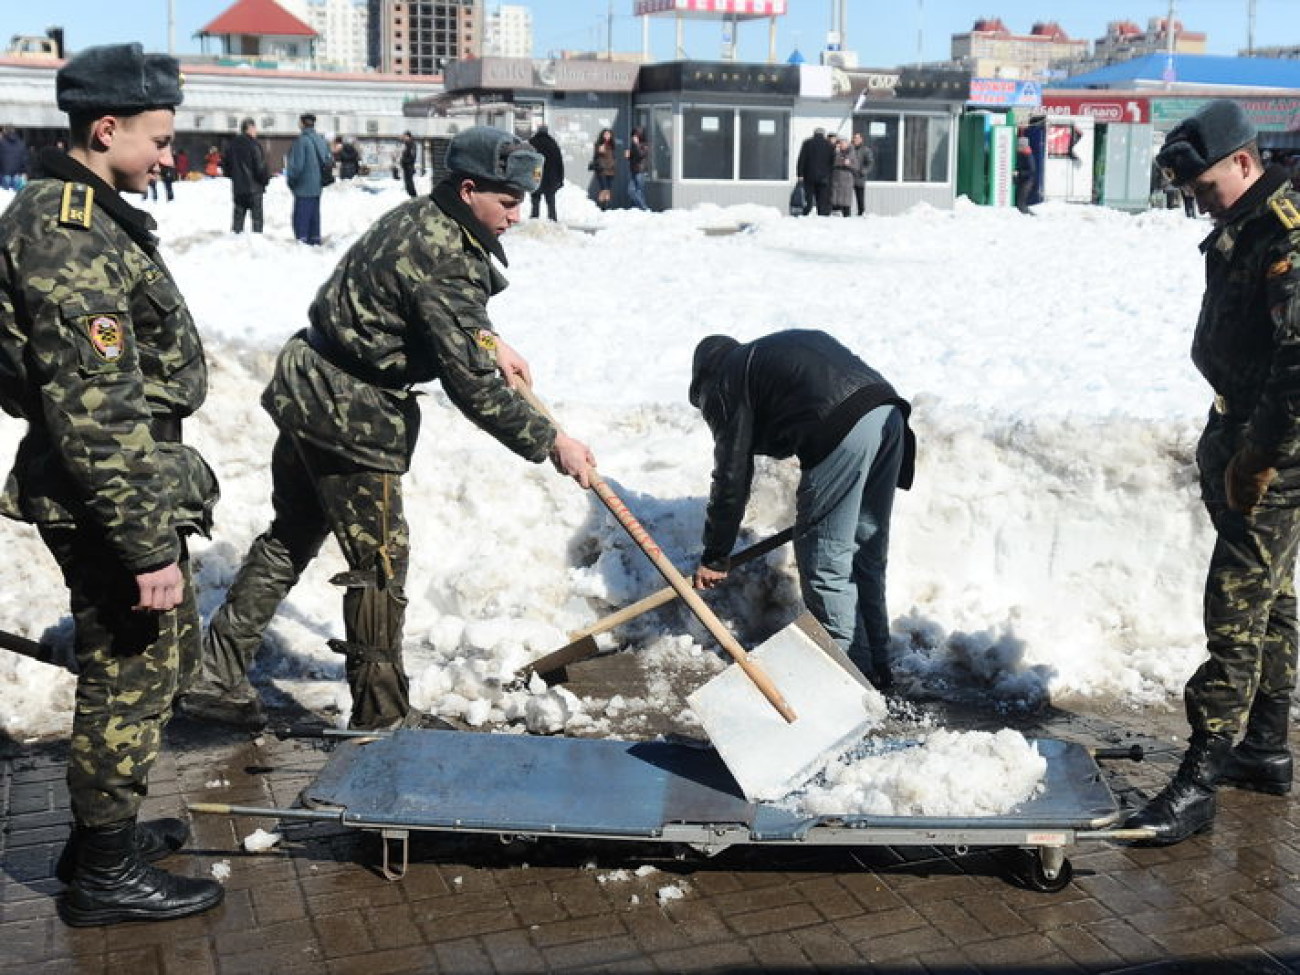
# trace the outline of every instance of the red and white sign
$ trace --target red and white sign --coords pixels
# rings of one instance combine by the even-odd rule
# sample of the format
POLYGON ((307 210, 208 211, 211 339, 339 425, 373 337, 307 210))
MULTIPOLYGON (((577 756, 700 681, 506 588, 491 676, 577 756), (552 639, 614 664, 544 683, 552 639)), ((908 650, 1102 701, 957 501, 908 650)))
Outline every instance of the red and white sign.
POLYGON ((1115 123, 1148 123, 1150 119, 1149 101, 1145 98, 1104 96, 1099 97, 1074 95, 1066 96, 1054 94, 1050 89, 1042 92, 1042 107, 1048 114, 1090 117, 1100 124, 1115 123))
POLYGON ((767 17, 784 16, 787 11, 787 0, 636 0, 634 13, 638 16, 666 13, 750 17, 767 17))

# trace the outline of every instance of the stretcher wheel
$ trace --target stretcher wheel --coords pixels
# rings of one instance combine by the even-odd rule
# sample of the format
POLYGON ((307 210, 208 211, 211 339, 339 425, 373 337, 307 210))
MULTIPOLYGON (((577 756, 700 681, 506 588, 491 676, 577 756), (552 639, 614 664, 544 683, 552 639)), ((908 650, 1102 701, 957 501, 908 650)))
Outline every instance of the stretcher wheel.
POLYGON ((1022 873, 1022 877, 1027 887, 1037 892, 1054 893, 1061 891, 1070 883, 1073 877, 1073 868, 1070 861, 1059 848, 1043 848, 1037 851, 1025 851, 1025 868, 1022 873))

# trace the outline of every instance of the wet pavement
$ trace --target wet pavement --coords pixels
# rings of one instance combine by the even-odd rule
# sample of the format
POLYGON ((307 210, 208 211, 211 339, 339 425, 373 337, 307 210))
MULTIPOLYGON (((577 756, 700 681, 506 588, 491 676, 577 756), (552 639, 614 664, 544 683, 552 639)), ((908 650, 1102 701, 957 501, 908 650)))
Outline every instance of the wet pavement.
MULTIPOLYGON (((58 921, 53 868, 70 823, 61 743, 18 743, 0 736, 0 973, 253 973, 828 972, 1214 972, 1300 973, 1300 797, 1274 798, 1224 788, 1215 830, 1171 848, 1141 848, 1093 842, 1069 849, 1073 878, 1055 894, 1033 890, 1015 879, 1025 864, 1015 850, 993 848, 734 846, 711 858, 659 844, 548 838, 506 841, 495 835, 414 833, 404 880, 384 879, 379 836, 331 823, 194 815, 191 844, 164 862, 173 871, 198 876, 228 869, 225 903, 205 915, 173 922, 74 930, 58 921), (264 853, 242 852, 240 841, 258 828, 279 831, 283 841, 264 853)), ((194 801, 281 808, 291 806, 328 757, 329 740, 227 732, 174 720, 152 779, 145 817, 179 815, 194 801)), ((953 729, 1015 727, 1032 736, 1059 738, 1092 747, 1145 746, 1147 762, 1104 761, 1103 776, 1122 803, 1135 804, 1161 787, 1178 763, 1185 728, 1179 711, 1148 708, 1110 711, 1052 708, 1030 714, 926 702, 917 707, 953 729)), ((572 689, 626 679, 627 654, 572 667, 572 689)), ((309 717, 278 710, 276 723, 309 717)))

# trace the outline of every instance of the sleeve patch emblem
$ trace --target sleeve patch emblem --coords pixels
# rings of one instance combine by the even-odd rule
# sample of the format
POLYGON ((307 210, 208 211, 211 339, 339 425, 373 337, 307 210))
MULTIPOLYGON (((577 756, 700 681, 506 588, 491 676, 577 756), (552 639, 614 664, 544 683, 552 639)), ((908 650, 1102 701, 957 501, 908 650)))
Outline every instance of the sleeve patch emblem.
POLYGON ((1288 256, 1277 261, 1268 268, 1266 276, 1270 278, 1284 275, 1290 272, 1292 265, 1291 258, 1288 256))
POLYGON ((124 331, 117 318, 107 315, 93 317, 89 325, 89 338, 96 352, 103 361, 114 362, 121 358, 125 350, 125 338, 124 331))
POLYGON ((476 342, 480 347, 489 352, 495 353, 497 346, 497 340, 495 335, 491 332, 485 329, 480 329, 476 335, 476 342))

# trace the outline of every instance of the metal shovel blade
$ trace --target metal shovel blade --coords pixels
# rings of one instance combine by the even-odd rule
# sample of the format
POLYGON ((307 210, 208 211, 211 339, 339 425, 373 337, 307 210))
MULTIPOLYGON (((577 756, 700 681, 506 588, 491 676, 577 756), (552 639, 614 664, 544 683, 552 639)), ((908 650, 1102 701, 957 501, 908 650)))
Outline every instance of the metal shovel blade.
POLYGON ((888 708, 883 696, 865 681, 850 674, 851 665, 819 624, 806 614, 753 649, 749 656, 767 672, 799 718, 790 724, 783 720, 735 663, 686 698, 727 767, 750 801, 777 800, 804 785, 827 761, 840 755, 886 718, 888 708))

